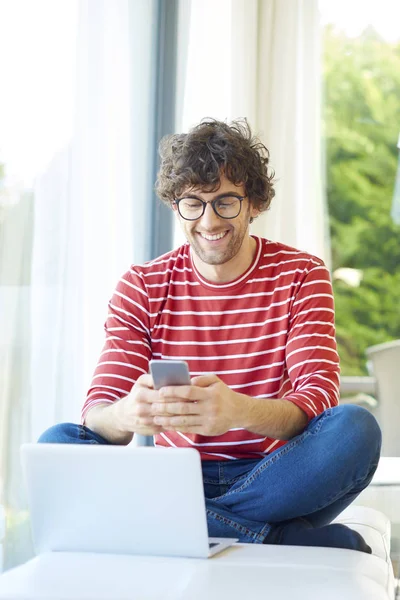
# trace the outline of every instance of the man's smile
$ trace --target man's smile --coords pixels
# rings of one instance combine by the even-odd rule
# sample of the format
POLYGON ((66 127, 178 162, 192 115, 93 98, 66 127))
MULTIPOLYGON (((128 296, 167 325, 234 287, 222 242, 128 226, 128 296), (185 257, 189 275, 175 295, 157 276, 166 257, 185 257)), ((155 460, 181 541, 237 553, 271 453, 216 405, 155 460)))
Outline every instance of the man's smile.
POLYGON ((213 242, 217 241, 225 237, 229 232, 230 231, 226 230, 219 233, 214 234, 210 234, 203 232, 198 232, 200 236, 204 239, 208 241, 213 242))

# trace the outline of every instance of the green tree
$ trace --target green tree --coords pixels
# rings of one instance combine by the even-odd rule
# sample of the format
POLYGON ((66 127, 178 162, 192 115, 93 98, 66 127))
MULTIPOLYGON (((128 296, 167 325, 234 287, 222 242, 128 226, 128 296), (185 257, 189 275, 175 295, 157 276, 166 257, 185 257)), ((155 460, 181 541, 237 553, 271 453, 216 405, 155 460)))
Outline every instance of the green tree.
POLYGON ((324 127, 327 157, 327 187, 332 247, 333 270, 343 266, 362 270, 363 278, 359 287, 352 287, 339 280, 334 281, 338 346, 344 375, 366 374, 365 350, 368 346, 400 337, 400 228, 393 223, 390 215, 398 157, 397 142, 400 129, 400 45, 386 42, 371 28, 366 29, 359 38, 350 38, 328 25, 325 32, 324 67, 324 127))

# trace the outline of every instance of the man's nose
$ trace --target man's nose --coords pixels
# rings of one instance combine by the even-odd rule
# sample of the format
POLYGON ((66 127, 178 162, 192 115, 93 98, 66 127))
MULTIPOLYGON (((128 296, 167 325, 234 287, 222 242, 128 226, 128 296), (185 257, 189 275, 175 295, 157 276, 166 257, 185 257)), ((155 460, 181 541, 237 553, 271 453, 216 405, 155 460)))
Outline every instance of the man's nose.
POLYGON ((215 212, 210 202, 209 201, 206 205, 205 211, 202 217, 201 218, 201 222, 204 227, 210 229, 216 225, 220 223, 221 220, 215 212))

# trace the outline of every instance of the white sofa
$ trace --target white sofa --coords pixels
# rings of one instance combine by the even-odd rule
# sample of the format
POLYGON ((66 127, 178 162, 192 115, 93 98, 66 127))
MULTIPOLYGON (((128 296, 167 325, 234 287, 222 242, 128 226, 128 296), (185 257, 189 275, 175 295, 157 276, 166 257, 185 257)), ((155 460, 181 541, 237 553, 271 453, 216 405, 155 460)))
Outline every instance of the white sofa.
MULTIPOLYGON (((199 598, 219 599, 227 597, 231 600, 279 595, 280 599, 312 600, 323 597, 327 600, 394 600, 394 577, 390 557, 390 522, 400 524, 400 458, 381 458, 371 485, 336 520, 359 531, 373 550, 373 556, 349 550, 238 544, 210 560, 178 559, 107 555, 55 553, 38 557, 0 576, 0 600, 70 600, 106 600, 139 598, 145 600, 163 598, 195 600, 199 598)), ((0 506, 0 546, 4 531, 4 512, 0 506)))
POLYGON ((130 600, 161 600, 166 598, 196 600, 220 600, 226 598, 237 600, 278 597, 282 600, 339 600, 394 600, 394 579, 390 556, 390 522, 382 513, 369 508, 351 506, 336 519, 360 531, 373 550, 373 555, 344 549, 237 544, 211 559, 189 559, 81 553, 56 553, 43 554, 0 576, 0 600, 130 600))

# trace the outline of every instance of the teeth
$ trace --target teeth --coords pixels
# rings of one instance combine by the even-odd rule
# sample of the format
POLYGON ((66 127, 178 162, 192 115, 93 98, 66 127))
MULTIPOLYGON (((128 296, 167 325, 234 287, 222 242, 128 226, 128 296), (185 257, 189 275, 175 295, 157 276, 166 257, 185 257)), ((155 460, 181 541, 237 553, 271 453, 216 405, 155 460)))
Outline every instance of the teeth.
POLYGON ((227 233, 225 232, 221 232, 223 233, 212 235, 208 235, 203 233, 199 234, 204 238, 210 241, 212 241, 220 239, 227 233))

